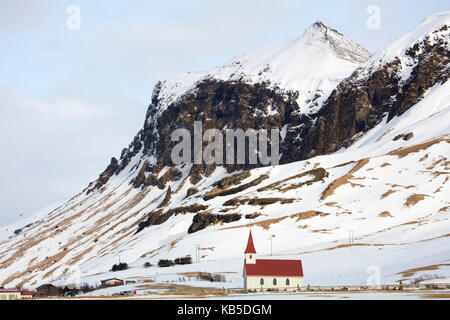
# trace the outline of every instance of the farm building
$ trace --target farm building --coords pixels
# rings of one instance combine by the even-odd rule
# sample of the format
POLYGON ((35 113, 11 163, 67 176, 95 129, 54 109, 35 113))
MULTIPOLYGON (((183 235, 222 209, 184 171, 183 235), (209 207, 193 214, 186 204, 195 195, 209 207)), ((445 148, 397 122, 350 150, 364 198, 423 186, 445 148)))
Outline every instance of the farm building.
POLYGON ((124 281, 120 279, 116 278, 111 278, 109 279, 101 280, 101 286, 116 286, 123 285, 124 283, 124 281))
POLYGON ((9 289, 0 289, 0 300, 9 300, 28 299, 33 298, 35 292, 16 288, 13 288, 9 289))
POLYGON ((44 297, 51 296, 60 296, 61 294, 60 290, 58 288, 51 284, 43 284, 36 288, 36 296, 44 297))
POLYGON ((260 259, 256 259, 256 251, 254 245, 251 230, 250 232, 247 245, 245 252, 245 257, 243 274, 244 276, 244 289, 247 290, 292 290, 301 288, 303 280, 303 270, 301 260, 260 259))

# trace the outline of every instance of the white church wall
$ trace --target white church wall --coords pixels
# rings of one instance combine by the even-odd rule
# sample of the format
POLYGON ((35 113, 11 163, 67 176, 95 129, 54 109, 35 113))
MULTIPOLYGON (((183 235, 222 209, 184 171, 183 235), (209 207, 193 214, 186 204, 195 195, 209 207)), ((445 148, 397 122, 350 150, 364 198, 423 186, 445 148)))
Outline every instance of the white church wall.
POLYGON ((249 290, 261 290, 261 287, 263 290, 274 289, 290 289, 301 288, 303 281, 303 277, 293 277, 295 276, 290 277, 270 276, 246 276, 245 287, 244 289, 249 290), (261 285, 260 282, 262 278, 265 284, 261 285), (272 284, 274 279, 276 279, 276 285, 272 284), (286 279, 289 279, 289 285, 286 284, 286 279))

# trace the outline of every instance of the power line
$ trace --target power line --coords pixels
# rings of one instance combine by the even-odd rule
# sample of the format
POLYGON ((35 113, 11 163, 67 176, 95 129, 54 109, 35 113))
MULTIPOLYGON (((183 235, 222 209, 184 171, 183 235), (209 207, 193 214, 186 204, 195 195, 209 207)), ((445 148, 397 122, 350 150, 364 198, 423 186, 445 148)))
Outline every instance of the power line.
POLYGON ((354 232, 353 230, 349 230, 349 244, 352 245, 354 244, 354 232))

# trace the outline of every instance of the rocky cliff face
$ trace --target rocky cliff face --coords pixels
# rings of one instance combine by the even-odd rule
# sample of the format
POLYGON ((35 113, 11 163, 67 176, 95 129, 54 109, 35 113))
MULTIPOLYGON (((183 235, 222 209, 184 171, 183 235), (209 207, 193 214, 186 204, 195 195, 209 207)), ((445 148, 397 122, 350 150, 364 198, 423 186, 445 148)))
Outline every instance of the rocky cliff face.
MULTIPOLYGON (((171 133, 180 127, 189 130, 193 140, 194 132, 194 121, 202 121, 203 132, 212 128, 220 129, 225 137, 224 129, 267 129, 278 129, 280 133, 281 164, 299 160, 297 147, 299 140, 298 133, 301 137, 305 128, 311 128, 314 118, 301 110, 316 110, 337 83, 336 79, 342 79, 370 56, 368 52, 333 29, 326 27, 322 22, 317 22, 307 29, 303 36, 276 48, 271 47, 236 58, 232 62, 217 68, 209 73, 198 75, 186 75, 187 79, 158 82, 155 86, 143 129, 139 131, 131 144, 123 150, 119 160, 113 158, 110 165, 90 187, 87 192, 97 189, 104 185, 110 177, 121 172, 133 158, 140 154, 135 168, 140 173, 132 182, 134 187, 157 185, 164 189, 166 181, 173 181, 181 176, 174 168, 162 178, 157 176, 165 166, 174 167, 171 157, 171 151, 176 143, 171 141, 171 133), (288 78, 297 75, 295 84, 283 81, 287 71, 291 72, 288 78), (337 66, 344 71, 335 72, 327 67, 337 66), (285 139, 284 134, 288 127, 291 133, 285 139), (313 63, 309 60, 318 56, 319 60, 313 63), (189 81, 195 81, 188 86, 189 81), (283 71, 278 73, 274 69, 283 71), (280 54, 282 48, 285 52, 280 54)), ((191 169, 191 182, 195 182, 214 171, 216 165, 194 165, 191 169)), ((242 169, 246 170, 262 166, 262 164, 249 164, 247 149, 245 165, 224 164, 229 172, 242 169)))
POLYGON ((428 34, 425 38, 418 41, 404 51, 406 59, 402 61, 399 56, 375 69, 371 63, 366 66, 355 71, 353 75, 339 84, 317 114, 311 116, 316 119, 314 125, 305 124, 303 130, 296 134, 300 141, 294 149, 290 149, 291 156, 288 158, 305 159, 318 155, 328 154, 349 146, 363 134, 374 127, 386 116, 388 122, 397 116, 401 115, 418 102, 431 87, 438 83, 444 83, 448 80, 450 68, 449 29, 446 25, 428 34), (405 71, 409 73, 405 77, 405 71))
MULTIPOLYGON (((448 26, 443 26, 405 48, 403 55, 389 59, 370 60, 337 85, 325 101, 322 96, 320 88, 306 103, 319 106, 318 111, 311 113, 303 112, 298 102, 303 100, 302 91, 282 88, 268 81, 258 82, 246 80, 243 75, 235 80, 234 74, 228 81, 209 75, 202 78, 190 89, 168 104, 167 93, 162 94, 163 83, 156 84, 143 129, 137 135, 129 147, 123 150, 120 160, 113 159, 107 169, 100 176, 93 189, 101 187, 111 176, 120 172, 142 150, 142 155, 137 166, 141 172, 133 182, 134 187, 156 185, 164 189, 166 182, 179 179, 182 175, 174 167, 161 177, 157 175, 165 166, 172 167, 171 151, 176 143, 171 141, 171 133, 178 128, 188 129, 194 139, 193 121, 202 121, 204 131, 212 128, 221 129, 225 137, 224 129, 276 129, 287 132, 280 140, 281 163, 288 163, 309 158, 318 155, 328 154, 349 146, 363 134, 375 126, 386 117, 388 121, 402 114, 419 101, 431 86, 447 81, 449 74, 448 26)), ((366 51, 354 44, 343 41, 341 34, 316 22, 304 36, 304 41, 311 46, 326 43, 334 55, 342 60, 353 59, 362 62, 367 59, 366 51)), ((192 184, 214 171, 216 165, 194 165, 190 172, 192 184)), ((229 172, 263 166, 249 164, 247 153, 246 165, 225 165, 229 172)), ((238 71, 246 68, 239 65, 238 71)), ((303 50, 311 50, 307 45, 303 50)))
MULTIPOLYGON (((171 157, 171 152, 176 143, 171 141, 171 133, 180 128, 187 129, 191 134, 193 147, 194 131, 194 121, 201 121, 203 131, 214 128, 222 131, 225 138, 224 128, 257 129, 281 129, 286 123, 290 123, 293 112, 297 109, 296 93, 282 91, 280 88, 270 88, 266 83, 258 84, 249 84, 239 81, 220 81, 212 79, 205 79, 197 85, 194 92, 186 94, 180 100, 170 105, 155 121, 146 122, 150 124, 145 127, 143 136, 144 150, 153 151, 158 161, 153 165, 148 165, 146 172, 158 172, 165 166, 174 166, 171 157)), ((250 169, 258 165, 228 165, 229 172, 238 169, 250 169)), ((157 97, 149 109, 150 118, 157 109, 158 102, 157 97)), ((202 174, 212 170, 214 166, 197 166, 202 174)), ((192 163, 194 160, 194 153, 192 152, 192 163)), ((204 142, 204 147, 208 144, 204 142)))

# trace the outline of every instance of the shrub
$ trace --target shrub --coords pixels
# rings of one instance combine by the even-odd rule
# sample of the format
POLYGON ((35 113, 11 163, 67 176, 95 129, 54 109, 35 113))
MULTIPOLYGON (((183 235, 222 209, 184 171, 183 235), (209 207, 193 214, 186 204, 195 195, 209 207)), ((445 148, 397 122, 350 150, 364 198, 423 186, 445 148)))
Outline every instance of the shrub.
POLYGON ((200 272, 196 278, 197 278, 197 280, 213 282, 225 282, 226 279, 225 278, 222 274, 215 274, 204 272, 200 272))
MULTIPOLYGON (((177 258, 174 260, 164 259, 160 259, 158 262, 158 266, 161 267, 167 267, 175 265, 179 265, 192 264, 192 258, 189 256, 184 256, 186 257, 181 257, 177 258)), ((150 263, 149 266, 151 266, 150 263)))
POLYGON ((174 261, 174 263, 179 265, 192 264, 192 258, 189 256, 184 256, 186 257, 176 258, 174 261))
POLYGON ((423 281, 436 279, 445 278, 444 276, 437 274, 423 274, 417 277, 412 279, 411 282, 413 284, 418 284, 423 281))
POLYGON ((225 282, 226 280, 224 275, 220 274, 212 274, 211 282, 225 282))
POLYGON ((148 267, 154 266, 149 262, 145 262, 144 265, 145 268, 150 268, 148 267))
POLYGON ((128 264, 126 263, 120 263, 116 265, 116 264, 113 265, 111 271, 116 272, 114 271, 119 271, 128 269, 128 264))
MULTIPOLYGON (((87 283, 82 283, 80 287, 80 291, 83 293, 87 293, 95 290, 96 289, 95 286, 90 285, 87 283)), ((74 291, 76 292, 78 291, 76 290, 74 291)), ((71 290, 73 291, 75 290, 71 290)))
POLYGON ((158 266, 161 267, 167 267, 175 265, 173 264, 175 263, 171 260, 165 259, 160 259, 158 262, 158 266))

